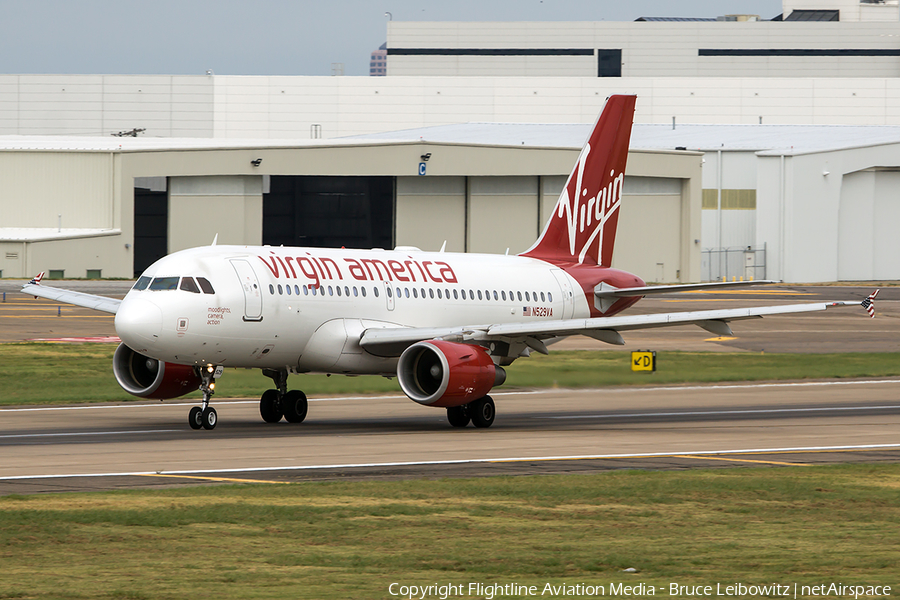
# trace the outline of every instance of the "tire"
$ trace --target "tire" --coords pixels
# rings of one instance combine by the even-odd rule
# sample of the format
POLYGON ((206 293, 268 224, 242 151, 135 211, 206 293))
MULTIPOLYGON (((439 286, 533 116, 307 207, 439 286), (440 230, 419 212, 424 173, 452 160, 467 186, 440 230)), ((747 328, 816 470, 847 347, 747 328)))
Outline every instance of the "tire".
POLYGON ((274 389, 269 389, 262 394, 259 407, 261 418, 268 423, 276 423, 280 421, 283 415, 278 395, 278 391, 274 389))
POLYGON ((291 390, 282 397, 281 404, 284 414, 285 419, 291 423, 300 423, 304 421, 307 415, 308 409, 308 403, 306 395, 302 391, 296 390, 291 390))
POLYGON ((195 430, 200 430, 203 424, 202 415, 202 409, 199 407, 194 407, 190 409, 188 421, 191 428, 195 430))
POLYGON ((217 423, 217 413, 215 409, 211 407, 209 407, 201 413, 202 425, 204 429, 211 430, 215 428, 217 423))
POLYGON ((475 426, 479 428, 486 428, 491 426, 494 421, 495 415, 495 408, 493 400, 489 395, 472 402, 467 405, 467 412, 475 426))
POLYGON ((447 407, 447 417, 451 426, 458 428, 464 428, 469 424, 470 418, 467 412, 465 404, 461 406, 451 407, 447 407))

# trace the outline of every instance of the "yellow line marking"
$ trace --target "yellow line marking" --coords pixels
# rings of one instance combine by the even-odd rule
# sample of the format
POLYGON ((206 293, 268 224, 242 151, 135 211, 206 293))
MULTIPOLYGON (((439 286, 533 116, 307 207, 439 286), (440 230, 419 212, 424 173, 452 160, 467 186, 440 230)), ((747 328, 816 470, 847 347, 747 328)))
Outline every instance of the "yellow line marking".
POLYGON ((734 462, 754 463, 763 464, 770 464, 784 466, 813 466, 806 463, 795 463, 772 461, 727 458, 722 457, 687 455, 673 455, 673 457, 680 458, 684 458, 704 460, 716 460, 734 462))
POLYGON ((704 341, 710 342, 725 341, 738 339, 735 337, 729 337, 724 336, 720 337, 717 337, 705 339, 704 341))
POLYGON ((286 484, 289 484, 293 482, 282 481, 260 480, 216 477, 183 475, 165 474, 140 474, 139 476, 149 477, 170 478, 193 479, 221 482, 250 483, 286 484))

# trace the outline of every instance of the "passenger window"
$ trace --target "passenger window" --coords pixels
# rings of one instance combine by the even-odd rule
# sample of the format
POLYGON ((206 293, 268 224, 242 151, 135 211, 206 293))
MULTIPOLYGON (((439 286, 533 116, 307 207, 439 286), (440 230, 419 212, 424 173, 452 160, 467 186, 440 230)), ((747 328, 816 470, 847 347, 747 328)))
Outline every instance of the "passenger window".
POLYGON ((496 290, 494 290, 493 293, 493 297, 496 302, 499 298, 498 299, 498 294, 496 290))
POLYGON ((283 295, 283 289, 281 284, 278 284, 277 287, 278 293, 279 295, 283 295))
POLYGON ((457 291, 455 288, 453 291, 453 295, 454 299, 458 299, 457 292, 457 291))
POLYGON ((199 294, 200 290, 197 285, 193 278, 189 277, 184 277, 181 281, 180 288, 181 290, 193 293, 199 294))
POLYGON ((309 294, 309 288, 306 286, 304 286, 303 289, 304 296, 308 296, 309 294))
MULTIPOLYGON (((464 290, 465 289, 461 290, 461 296, 463 300, 467 300, 466 291, 464 290)), ((455 295, 455 290, 454 292, 454 297, 455 295)))
POLYGON ((506 291, 501 291, 501 296, 503 301, 505 301, 507 300, 506 291))
POLYGON ((545 302, 545 293, 543 292, 540 293, 541 298, 541 302, 545 302))
POLYGON ((387 291, 387 295, 390 299, 392 296, 392 290, 389 286, 386 290, 387 291))
POLYGON ((338 296, 340 297, 342 294, 341 288, 340 286, 336 286, 336 291, 338 296))
POLYGON ((151 278, 145 276, 141 276, 132 288, 135 290, 141 291, 146 289, 150 284, 151 278))
POLYGON ((358 289, 355 285, 353 288, 353 293, 354 297, 358 297, 358 289))
POLYGON ((438 299, 442 299, 442 294, 440 289, 438 287, 437 292, 437 297, 438 299))
POLYGON ((274 286, 271 284, 269 284, 269 287, 270 295, 274 295, 274 286))
MULTIPOLYGON (((377 287, 373 287, 373 292, 375 297, 379 297, 379 291, 377 287)), ((363 294, 364 298, 366 294, 365 292, 365 288, 363 288, 363 294)))
POLYGON ((429 295, 431 299, 434 299, 435 295, 434 294, 434 289, 429 288, 429 295))
POLYGON ((334 294, 332 286, 328 286, 328 294, 329 296, 333 296, 334 294))
POLYGON ((286 285, 285 287, 287 295, 291 295, 292 294, 292 290, 290 285, 286 285))
POLYGON ((549 302, 553 303, 552 293, 548 292, 548 298, 549 302))
POLYGON ((344 288, 345 296, 349 297, 350 295, 349 287, 348 286, 344 286, 344 288))
POLYGON ((525 294, 525 299, 526 301, 530 301, 530 296, 528 291, 526 291, 525 294))
POLYGON ((477 292, 478 299, 481 300, 482 300, 482 292, 483 291, 479 290, 477 292))
POLYGON ((176 290, 178 286, 179 277, 163 277, 161 278, 154 278, 150 285, 149 289, 152 291, 163 291, 176 290))
POLYGON ((212 285, 206 278, 202 277, 197 277, 196 279, 203 293, 208 294, 214 294, 215 292, 212 285))
POLYGON ((418 294, 416 289, 414 287, 413 290, 413 296, 414 298, 418 298, 418 294))
POLYGON ((295 295, 300 295, 299 287, 298 285, 294 285, 294 289, 295 295))
MULTIPOLYGON (((362 297, 366 297, 367 291, 366 293, 366 288, 367 287, 363 286, 361 288, 361 293, 362 297)), ((376 296, 377 298, 378 293, 377 288, 373 288, 376 296)))
POLYGON ((410 297, 410 293, 408 288, 404 288, 405 293, 405 297, 408 298, 410 297))
POLYGON ((520 291, 518 292, 517 293, 518 301, 522 302, 521 301, 523 300, 521 291, 520 291))

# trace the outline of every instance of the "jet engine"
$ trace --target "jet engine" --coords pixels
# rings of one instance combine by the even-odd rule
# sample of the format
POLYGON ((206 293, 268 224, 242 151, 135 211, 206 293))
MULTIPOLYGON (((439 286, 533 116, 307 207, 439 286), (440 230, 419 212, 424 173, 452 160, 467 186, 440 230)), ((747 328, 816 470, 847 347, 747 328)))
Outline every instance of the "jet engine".
POLYGON ((406 395, 420 404, 439 407, 452 407, 464 405, 483 397, 495 386, 503 384, 507 376, 503 368, 495 365, 486 350, 479 346, 436 340, 418 342, 408 347, 400 357, 397 374, 401 387, 406 395))
POLYGON ((114 354, 113 371, 120 386, 130 394, 144 398, 167 399, 181 396, 199 388, 201 380, 192 366, 174 364, 160 361, 137 353, 123 343, 119 345, 114 354))

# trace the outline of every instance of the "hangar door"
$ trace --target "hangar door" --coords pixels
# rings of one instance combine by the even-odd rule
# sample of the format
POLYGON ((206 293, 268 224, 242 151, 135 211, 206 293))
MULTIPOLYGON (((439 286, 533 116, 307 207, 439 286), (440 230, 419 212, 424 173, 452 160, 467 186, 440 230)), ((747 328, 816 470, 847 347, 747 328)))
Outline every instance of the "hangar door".
POLYGON ((900 278, 900 238, 897 234, 897 225, 900 221, 900 201, 896 192, 900 187, 900 172, 887 169, 871 169, 843 175, 838 218, 837 271, 838 279, 843 281, 862 280, 890 280, 900 278))
POLYGON ((134 193, 134 238, 133 269, 135 278, 154 262, 167 255, 168 247, 168 196, 165 183, 165 178, 136 178, 134 193))
POLYGON ((394 177, 280 176, 272 176, 268 192, 263 194, 263 244, 294 246, 366 248, 394 248, 394 177))

